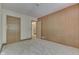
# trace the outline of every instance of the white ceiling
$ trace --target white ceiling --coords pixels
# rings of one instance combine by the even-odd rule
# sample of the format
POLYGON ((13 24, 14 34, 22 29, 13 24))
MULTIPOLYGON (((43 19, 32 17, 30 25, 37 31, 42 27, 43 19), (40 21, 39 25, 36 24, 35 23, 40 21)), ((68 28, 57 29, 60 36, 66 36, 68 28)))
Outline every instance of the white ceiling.
POLYGON ((66 7, 73 5, 73 3, 37 3, 39 4, 35 3, 3 3, 2 5, 4 9, 12 10, 13 11, 24 14, 34 17, 36 17, 37 18, 48 14, 51 13, 55 12, 66 7))

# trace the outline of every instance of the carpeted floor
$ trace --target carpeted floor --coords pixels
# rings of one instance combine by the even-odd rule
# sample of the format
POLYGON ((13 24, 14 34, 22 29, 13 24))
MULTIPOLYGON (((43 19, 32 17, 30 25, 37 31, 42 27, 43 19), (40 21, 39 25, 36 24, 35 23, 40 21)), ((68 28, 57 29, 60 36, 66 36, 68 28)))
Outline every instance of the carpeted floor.
POLYGON ((67 46, 56 43, 44 40, 38 39, 30 39, 32 40, 27 40, 15 43, 11 44, 5 45, 2 50, 1 55, 72 55, 79 54, 79 49, 67 46))

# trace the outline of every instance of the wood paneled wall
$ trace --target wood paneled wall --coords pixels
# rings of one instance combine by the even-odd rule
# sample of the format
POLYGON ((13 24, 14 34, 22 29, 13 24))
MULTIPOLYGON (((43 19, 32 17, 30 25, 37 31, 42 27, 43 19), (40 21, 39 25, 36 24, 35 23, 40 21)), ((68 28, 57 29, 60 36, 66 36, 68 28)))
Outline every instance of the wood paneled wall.
POLYGON ((59 11, 48 15, 40 18, 41 22, 41 27, 42 25, 41 29, 41 33, 42 37, 45 37, 45 40, 48 40, 60 43, 71 46, 78 47, 79 49, 79 4, 77 4, 72 6, 71 6, 59 11))
POLYGON ((36 37, 40 39, 41 37, 41 20, 40 17, 36 23, 36 37))

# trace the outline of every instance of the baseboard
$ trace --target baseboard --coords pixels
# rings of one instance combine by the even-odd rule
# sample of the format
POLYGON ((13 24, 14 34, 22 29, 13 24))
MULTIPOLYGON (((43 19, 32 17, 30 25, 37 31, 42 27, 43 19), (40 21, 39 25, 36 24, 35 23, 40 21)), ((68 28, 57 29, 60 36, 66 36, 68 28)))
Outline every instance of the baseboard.
POLYGON ((20 40, 20 41, 31 40, 33 38, 28 38, 26 39, 20 40))
MULTIPOLYGON (((16 42, 18 42, 26 40, 31 40, 33 38, 29 38, 25 39, 21 39, 18 41, 16 42)), ((3 43, 3 45, 7 45, 7 44, 7 42, 5 43, 3 43)), ((14 42, 13 43, 17 43, 15 42, 14 42)), ((12 43, 8 43, 9 44, 10 44, 12 43)))

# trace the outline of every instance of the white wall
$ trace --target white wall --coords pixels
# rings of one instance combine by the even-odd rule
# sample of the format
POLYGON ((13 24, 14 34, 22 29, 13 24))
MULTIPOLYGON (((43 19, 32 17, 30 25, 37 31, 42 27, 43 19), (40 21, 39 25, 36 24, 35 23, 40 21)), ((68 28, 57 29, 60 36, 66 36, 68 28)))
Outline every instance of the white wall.
POLYGON ((6 43, 6 32, 7 28, 6 23, 6 15, 18 17, 22 18, 21 19, 21 40, 31 38, 31 31, 32 33, 31 27, 32 29, 31 24, 31 20, 34 18, 26 15, 20 14, 19 13, 8 10, 4 10, 3 8, 3 18, 2 16, 3 20, 2 22, 3 24, 3 38, 2 42, 5 43, 6 43))
POLYGON ((2 16, 1 7, 1 3, 0 6, 0 49, 1 51, 2 41, 2 16))

